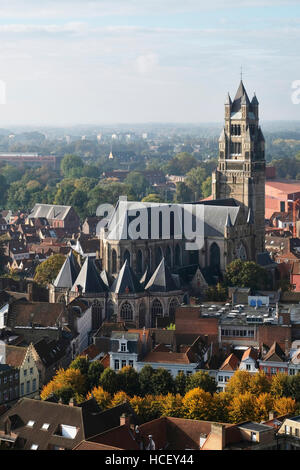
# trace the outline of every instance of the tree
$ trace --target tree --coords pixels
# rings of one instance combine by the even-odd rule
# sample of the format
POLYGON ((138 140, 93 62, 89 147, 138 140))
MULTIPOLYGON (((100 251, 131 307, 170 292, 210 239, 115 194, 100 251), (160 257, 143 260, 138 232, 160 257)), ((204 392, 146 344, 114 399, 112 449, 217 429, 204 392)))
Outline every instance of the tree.
POLYGON ((168 162, 164 168, 165 173, 176 175, 184 175, 188 173, 191 169, 196 167, 200 164, 199 163, 195 157, 190 154, 186 152, 182 152, 177 154, 168 162))
POLYGON ((156 203, 164 202, 160 196, 160 195, 153 193, 151 193, 149 194, 143 198, 141 202, 156 203))
POLYGON ((66 154, 63 158, 60 165, 61 171, 64 177, 72 177, 81 176, 81 169, 82 169, 84 165, 82 159, 76 155, 66 154))
POLYGON ((213 177, 209 176, 202 182, 201 188, 202 192, 202 197, 204 198, 208 198, 212 193, 212 178, 213 177))
POLYGON ((202 198, 202 185, 206 178, 206 172, 204 168, 199 166, 191 169, 186 175, 185 183, 191 190, 194 196, 194 200, 198 200, 202 198))
POLYGON ((69 367, 72 369, 78 369, 83 375, 87 375, 89 367, 89 360, 84 356, 78 356, 71 362, 69 367))
POLYGON ((8 186, 6 179, 4 175, 0 174, 0 189, 1 187, 0 196, 0 209, 5 207, 6 200, 7 196, 7 192, 8 186))
POLYGON ((39 265, 36 269, 34 280, 39 284, 45 286, 50 283, 54 281, 60 270, 65 260, 65 256, 58 254, 53 254, 46 260, 39 265))
POLYGON ((183 410, 184 417, 189 419, 206 420, 210 420, 211 414, 211 409, 210 405, 211 401, 211 394, 208 392, 206 392, 200 388, 194 388, 186 393, 182 400, 183 410))
POLYGON ((132 188, 138 199, 140 199, 144 196, 146 192, 149 187, 149 183, 142 173, 135 171, 129 173, 125 180, 125 184, 130 185, 132 188))
POLYGON ((140 392, 142 396, 153 393, 153 389, 151 379, 155 371, 154 370, 150 365, 146 365, 139 371, 139 376, 140 392))
POLYGON ((229 264, 226 269, 225 276, 225 283, 228 287, 230 286, 247 287, 253 289, 262 289, 267 287, 269 282, 268 275, 267 271, 259 265, 252 261, 243 261, 239 259, 236 259, 229 264))
POLYGON ((140 390, 139 376, 135 369, 133 367, 129 366, 125 366, 120 370, 118 374, 119 376, 119 383, 120 388, 130 396, 137 395, 139 394, 140 390))
POLYGON ((171 374, 165 369, 161 368, 158 368, 151 377, 151 382, 152 388, 155 394, 157 395, 161 394, 162 395, 166 395, 170 392, 174 392, 174 381, 171 374))
POLYGON ((244 393, 240 393, 233 396, 228 408, 228 414, 230 422, 237 423, 250 420, 255 422, 256 416, 256 397, 248 391, 244 393))
POLYGON ((54 394, 55 396, 63 398, 64 401, 73 397, 76 393, 81 394, 86 394, 86 380, 85 376, 81 373, 79 369, 70 368, 65 370, 63 369, 59 369, 53 379, 46 385, 43 388, 40 395, 42 400, 46 400, 50 395, 54 394))
POLYGON ((263 370, 260 370, 260 371, 252 375, 251 374, 249 391, 257 396, 264 393, 269 393, 270 391, 270 381, 263 370))
POLYGON ((119 384, 120 384, 118 376, 116 372, 109 368, 106 368, 102 373, 99 380, 99 385, 106 391, 113 395, 120 390, 119 384))
POLYGON ((297 375, 291 376, 289 378, 289 393, 291 397, 291 398, 295 399, 299 404, 300 400, 300 374, 298 373, 297 375))
POLYGON ((277 374, 272 376, 270 391, 273 396, 278 398, 283 397, 288 397, 290 394, 290 389, 289 387, 290 383, 289 376, 281 372, 277 373, 277 374))
POLYGON ((99 385, 99 383, 100 377, 104 370, 104 366, 103 365, 100 361, 96 360, 91 362, 90 362, 87 373, 88 380, 89 386, 90 389, 94 387, 99 385))
POLYGON ((226 389, 225 388, 226 393, 236 396, 248 392, 250 389, 251 379, 251 375, 249 372, 242 370, 237 370, 230 379, 227 384, 226 389))
POLYGON ((183 416, 183 407, 182 402, 183 398, 182 395, 178 394, 175 395, 171 393, 166 394, 168 395, 162 397, 161 405, 162 409, 162 416, 176 417, 179 418, 183 416))
POLYGON ((174 197, 174 202, 179 203, 183 203, 190 202, 194 201, 194 195, 191 189, 183 182, 180 182, 176 183, 176 191, 174 197))
POLYGON ((214 378, 210 376, 207 372, 199 371, 192 374, 187 378, 186 391, 192 390, 194 388, 200 388, 206 392, 208 392, 212 394, 216 392, 217 388, 217 384, 214 378))
POLYGON ((256 411, 256 416, 255 420, 258 422, 265 421, 268 419, 270 410, 273 410, 274 404, 274 397, 269 393, 261 393, 257 395, 256 396, 256 403, 255 407, 256 411))
POLYGON ((87 399, 95 398, 99 407, 103 410, 107 409, 111 407, 111 404, 112 398, 109 392, 106 391, 100 386, 96 387, 95 387, 87 394, 87 399))
POLYGON ((115 393, 111 402, 111 406, 114 407, 126 402, 129 403, 130 401, 130 397, 124 391, 120 391, 116 393, 115 393))
POLYGON ((175 388, 175 392, 183 396, 186 392, 187 379, 186 374, 182 371, 180 371, 175 378, 174 382, 175 388))
POLYGON ((224 423, 229 421, 228 408, 231 400, 231 396, 227 393, 223 391, 222 392, 214 393, 214 394, 211 401, 210 408, 210 412, 211 414, 210 419, 217 422, 222 422, 224 423))
POLYGON ((280 416, 286 415, 287 414, 291 414, 295 413, 296 409, 296 401, 290 397, 283 397, 279 398, 275 398, 274 401, 274 411, 280 416))

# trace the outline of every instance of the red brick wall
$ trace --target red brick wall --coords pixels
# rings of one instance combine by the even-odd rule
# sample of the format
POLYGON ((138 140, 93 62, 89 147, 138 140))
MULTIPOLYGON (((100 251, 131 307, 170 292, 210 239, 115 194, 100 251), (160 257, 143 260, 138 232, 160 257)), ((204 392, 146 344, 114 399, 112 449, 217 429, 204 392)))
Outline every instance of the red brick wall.
POLYGON ((176 333, 182 334, 187 333, 191 334, 208 335, 218 335, 218 318, 212 318, 200 317, 200 307, 186 306, 188 307, 179 307, 176 311, 176 333))
POLYGON ((258 325, 258 331, 257 338, 260 348, 264 344, 270 347, 275 341, 279 344, 283 351, 285 351, 286 345, 290 348, 292 336, 292 328, 289 326, 265 325, 258 325), (286 344, 286 340, 289 342, 286 344))

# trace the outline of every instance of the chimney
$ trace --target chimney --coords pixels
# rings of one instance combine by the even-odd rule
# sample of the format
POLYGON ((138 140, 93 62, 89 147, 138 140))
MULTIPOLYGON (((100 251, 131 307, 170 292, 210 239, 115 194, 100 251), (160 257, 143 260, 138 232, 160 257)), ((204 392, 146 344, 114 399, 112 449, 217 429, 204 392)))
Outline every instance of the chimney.
POLYGON ((69 406, 73 407, 76 406, 76 403, 74 398, 72 397, 69 401, 69 406))
POLYGON ((273 411, 269 411, 269 420, 273 420, 275 416, 275 412, 273 411))
POLYGON ((220 423, 212 423, 211 426, 211 433, 209 433, 214 435, 214 448, 209 450, 223 450, 225 447, 226 442, 225 441, 225 425, 224 425, 220 423))
POLYGON ((120 426, 122 426, 127 425, 125 426, 130 427, 130 417, 124 413, 120 416, 120 426))

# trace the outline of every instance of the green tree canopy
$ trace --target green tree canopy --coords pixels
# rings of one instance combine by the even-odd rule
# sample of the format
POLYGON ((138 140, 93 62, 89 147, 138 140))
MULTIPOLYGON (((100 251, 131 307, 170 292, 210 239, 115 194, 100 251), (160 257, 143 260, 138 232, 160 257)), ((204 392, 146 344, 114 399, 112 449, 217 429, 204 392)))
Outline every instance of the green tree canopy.
POLYGON ((226 269, 225 276, 225 284, 228 286, 248 287, 252 289, 265 289, 268 285, 268 274, 266 270, 259 265, 252 261, 243 261, 239 259, 236 259, 229 264, 226 269))
POLYGON ((58 254, 53 254, 46 260, 39 265, 36 269, 34 280, 39 284, 45 286, 50 283, 54 281, 60 270, 65 260, 65 256, 58 254))

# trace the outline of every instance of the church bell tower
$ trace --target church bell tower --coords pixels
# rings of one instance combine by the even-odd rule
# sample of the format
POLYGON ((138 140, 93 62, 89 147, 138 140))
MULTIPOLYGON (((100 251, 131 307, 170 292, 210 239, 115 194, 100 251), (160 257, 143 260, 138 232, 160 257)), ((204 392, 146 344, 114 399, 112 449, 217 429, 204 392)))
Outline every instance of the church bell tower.
POLYGON ((265 140, 259 124, 259 103, 255 94, 251 102, 248 98, 242 79, 233 102, 228 94, 225 103, 225 124, 219 139, 219 151, 218 166, 212 177, 212 187, 213 199, 224 199, 233 198, 240 205, 247 221, 251 220, 254 225, 255 241, 255 253, 265 252, 265 140))

